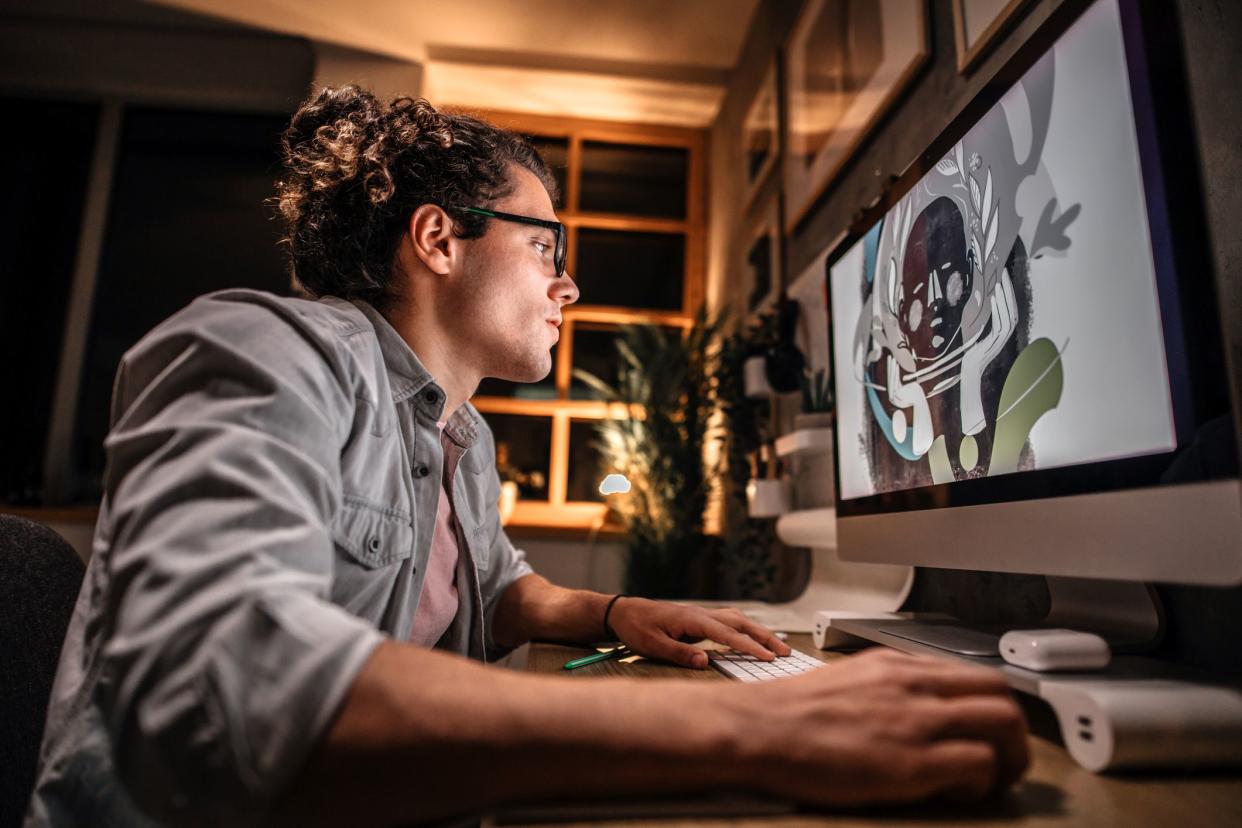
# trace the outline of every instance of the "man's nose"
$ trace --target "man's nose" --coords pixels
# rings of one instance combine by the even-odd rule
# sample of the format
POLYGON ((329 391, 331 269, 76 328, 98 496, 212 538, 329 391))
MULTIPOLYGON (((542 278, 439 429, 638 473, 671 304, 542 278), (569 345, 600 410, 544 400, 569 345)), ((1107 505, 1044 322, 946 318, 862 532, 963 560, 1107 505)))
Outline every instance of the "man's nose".
POLYGON ((554 282, 551 292, 552 297, 559 302, 561 306, 572 304, 579 300, 579 290, 576 284, 567 271, 563 276, 554 282))

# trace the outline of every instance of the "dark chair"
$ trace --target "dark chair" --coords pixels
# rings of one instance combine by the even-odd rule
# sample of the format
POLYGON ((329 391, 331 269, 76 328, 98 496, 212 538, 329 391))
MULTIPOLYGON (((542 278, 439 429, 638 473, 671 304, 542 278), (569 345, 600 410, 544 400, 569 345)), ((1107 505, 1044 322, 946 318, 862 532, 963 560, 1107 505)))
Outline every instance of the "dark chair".
POLYGON ((61 536, 45 526, 17 517, 0 514, 0 752, 0 828, 21 824, 35 781, 38 755, 51 688, 63 641, 84 573, 84 565, 74 550, 61 536))

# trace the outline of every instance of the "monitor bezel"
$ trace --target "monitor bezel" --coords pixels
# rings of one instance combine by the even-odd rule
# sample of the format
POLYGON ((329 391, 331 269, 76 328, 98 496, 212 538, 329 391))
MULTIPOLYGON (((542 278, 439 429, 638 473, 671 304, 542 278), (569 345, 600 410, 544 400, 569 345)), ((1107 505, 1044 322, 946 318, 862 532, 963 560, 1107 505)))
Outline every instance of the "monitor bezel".
MULTIPOLYGON (((839 451, 833 454, 837 518, 1026 501, 1168 485, 1161 478, 1174 456, 1187 446, 1202 423, 1233 408, 1228 383, 1211 382, 1225 371, 1216 280, 1194 275, 1213 272, 1207 240, 1197 149, 1188 105, 1178 21, 1168 3, 1116 0, 1119 10, 1153 254, 1178 449, 1174 451, 911 488, 843 500, 839 451)), ((922 153, 834 244, 825 261, 826 296, 831 304, 831 268, 953 147, 1094 3, 1114 0, 1067 0, 1045 21, 922 153)), ((830 305, 829 365, 837 366, 830 305)), ((1226 477, 1237 478, 1237 457, 1226 477)))

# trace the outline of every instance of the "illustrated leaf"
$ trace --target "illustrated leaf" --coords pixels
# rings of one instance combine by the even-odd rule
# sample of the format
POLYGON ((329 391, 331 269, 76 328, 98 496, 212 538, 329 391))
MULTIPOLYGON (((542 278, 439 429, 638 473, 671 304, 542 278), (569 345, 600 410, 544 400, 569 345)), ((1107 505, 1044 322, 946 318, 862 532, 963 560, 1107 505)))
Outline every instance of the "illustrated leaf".
POLYGON ((986 256, 990 258, 993 252, 998 233, 998 207, 992 209, 992 214, 989 220, 986 238, 986 256))
POLYGON ((992 177, 990 168, 989 166, 987 173, 984 187, 982 204, 983 208, 981 212, 985 215, 991 211, 992 203, 992 177))
POLYGON ((951 157, 946 157, 937 162, 935 169, 943 175, 954 175, 958 173, 959 169, 957 165, 951 157))
POLYGON ((964 176, 966 169, 964 161, 964 148, 963 143, 959 141, 955 146, 954 150, 958 169, 964 176))
POLYGON ((974 208, 976 214, 982 214, 980 199, 981 197, 979 187, 973 175, 967 176, 970 189, 971 197, 974 208))
POLYGON ((898 304, 896 294, 898 281, 896 263, 895 259, 890 258, 889 276, 887 288, 888 301, 890 310, 896 313, 898 309, 897 304, 898 304))
POLYGON ((909 202, 904 212, 901 239, 903 240, 909 237, 910 226, 913 218, 913 203, 909 202))

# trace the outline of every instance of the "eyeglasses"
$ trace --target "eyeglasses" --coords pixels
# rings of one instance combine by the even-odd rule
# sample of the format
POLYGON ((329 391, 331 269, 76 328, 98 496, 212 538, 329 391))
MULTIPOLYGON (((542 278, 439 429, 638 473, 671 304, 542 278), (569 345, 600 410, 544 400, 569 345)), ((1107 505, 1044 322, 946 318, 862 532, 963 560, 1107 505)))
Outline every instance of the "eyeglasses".
POLYGON ((567 243, 567 237, 565 226, 559 222, 479 208, 471 207, 465 207, 464 211, 497 219, 540 227, 554 231, 555 235, 554 258, 554 266, 558 278, 565 276, 567 243))

